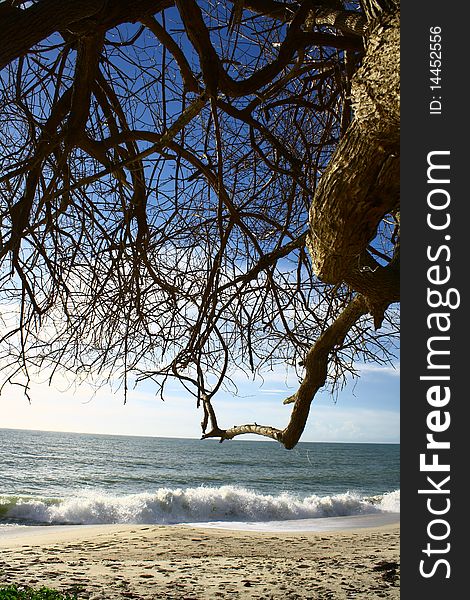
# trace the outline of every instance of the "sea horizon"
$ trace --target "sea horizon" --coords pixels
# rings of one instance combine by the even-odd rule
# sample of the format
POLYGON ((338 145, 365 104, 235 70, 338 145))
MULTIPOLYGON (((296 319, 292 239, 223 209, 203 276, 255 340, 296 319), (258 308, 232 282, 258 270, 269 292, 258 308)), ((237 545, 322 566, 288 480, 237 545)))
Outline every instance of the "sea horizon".
MULTIPOLYGON (((0 431, 23 431, 45 433, 57 433, 102 436, 114 437, 118 436, 123 437, 128 437, 156 439, 190 440, 211 443, 221 443, 217 438, 207 438, 188 436, 172 436, 152 435, 133 433, 108 433, 89 431, 76 431, 57 429, 45 429, 10 427, 0 427, 0 431)), ((387 445, 400 446, 400 442, 381 441, 343 440, 312 440, 304 439, 298 442, 297 446, 307 443, 324 444, 348 444, 387 445)), ((248 435, 222 441, 225 444, 243 442, 258 442, 269 443, 279 445, 279 442, 270 438, 259 436, 254 434, 248 435)))

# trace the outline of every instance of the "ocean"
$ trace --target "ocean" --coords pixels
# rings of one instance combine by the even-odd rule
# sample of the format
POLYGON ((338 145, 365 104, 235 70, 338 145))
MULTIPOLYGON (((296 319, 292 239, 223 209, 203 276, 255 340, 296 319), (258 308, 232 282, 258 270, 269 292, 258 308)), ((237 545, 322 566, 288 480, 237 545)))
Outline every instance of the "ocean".
POLYGON ((178 439, 0 429, 0 527, 23 525, 107 524, 113 523, 158 524, 233 522, 266 522, 399 512, 399 444, 316 443, 302 442, 293 450, 288 451, 273 441, 228 441, 221 444, 213 440, 178 439))

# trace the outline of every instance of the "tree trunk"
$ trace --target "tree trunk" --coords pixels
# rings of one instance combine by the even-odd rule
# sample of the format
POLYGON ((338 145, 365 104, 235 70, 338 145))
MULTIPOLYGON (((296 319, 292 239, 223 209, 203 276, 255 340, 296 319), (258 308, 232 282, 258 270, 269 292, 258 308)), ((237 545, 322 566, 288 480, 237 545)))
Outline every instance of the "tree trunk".
POLYGON ((398 209, 399 201, 399 12, 390 15, 385 13, 375 24, 367 40, 367 51, 363 64, 352 80, 352 102, 354 113, 354 120, 334 154, 320 181, 310 212, 310 232, 307 242, 314 269, 319 278, 326 282, 335 284, 347 280, 349 274, 365 266, 362 258, 365 248, 375 235, 379 222, 385 215, 398 209))

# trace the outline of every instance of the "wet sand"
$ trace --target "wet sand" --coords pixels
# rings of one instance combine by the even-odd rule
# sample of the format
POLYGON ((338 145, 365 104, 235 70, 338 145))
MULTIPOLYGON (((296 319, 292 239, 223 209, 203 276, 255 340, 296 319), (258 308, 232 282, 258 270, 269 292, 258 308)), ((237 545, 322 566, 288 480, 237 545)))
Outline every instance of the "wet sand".
POLYGON ((229 530, 212 527, 117 525, 5 528, 0 533, 0 584, 13 583, 35 587, 44 585, 65 591, 78 590, 78 598, 117 600, 125 599, 148 600, 215 600, 232 598, 252 600, 331 600, 392 598, 399 600, 399 526, 395 518, 384 524, 359 517, 342 522, 328 518, 330 525, 317 523, 317 530, 302 531, 302 523, 295 524, 292 531, 229 530))

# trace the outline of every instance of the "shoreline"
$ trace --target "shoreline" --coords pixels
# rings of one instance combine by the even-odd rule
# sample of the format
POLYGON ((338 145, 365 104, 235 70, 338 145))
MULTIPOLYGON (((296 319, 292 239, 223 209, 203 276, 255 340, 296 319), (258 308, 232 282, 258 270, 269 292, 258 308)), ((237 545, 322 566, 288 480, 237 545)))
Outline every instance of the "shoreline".
POLYGON ((343 531, 367 528, 375 528, 390 525, 398 525, 400 521, 400 513, 376 513, 374 514, 354 515, 330 517, 323 517, 300 519, 281 520, 260 522, 260 521, 255 522, 217 521, 202 523, 187 523, 182 525, 193 527, 228 530, 233 531, 244 531, 274 533, 329 532, 337 530, 343 531))
POLYGON ((351 517, 329 517, 330 529, 274 531, 233 530, 200 524, 184 525, 102 525, 27 527, 6 527, 10 532, 0 535, 0 585, 13 583, 35 587, 47 586, 64 591, 79 590, 78 599, 101 600, 215 600, 233 598, 252 600, 316 599, 347 600, 354 598, 369 600, 380 598, 399 600, 399 514, 392 514, 396 521, 378 525, 374 515, 351 517))
POLYGON ((238 532, 273 533, 295 533, 343 531, 367 528, 375 528, 390 525, 399 525, 400 519, 400 513, 379 513, 374 514, 341 516, 269 521, 219 521, 166 524, 85 524, 41 525, 0 524, 0 548, 20 544, 39 544, 56 539, 60 540, 104 533, 123 530, 134 527, 158 527, 202 529, 218 530, 238 532))

